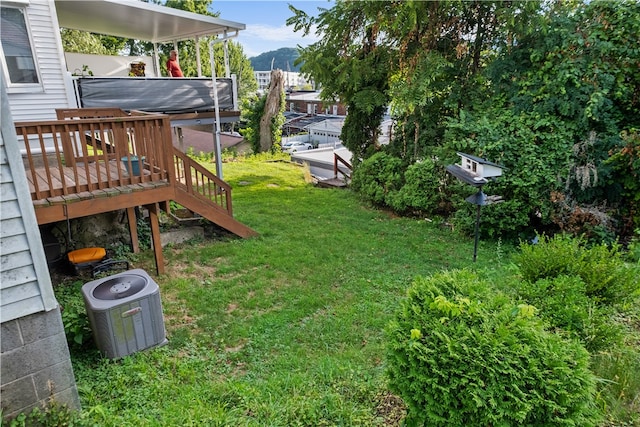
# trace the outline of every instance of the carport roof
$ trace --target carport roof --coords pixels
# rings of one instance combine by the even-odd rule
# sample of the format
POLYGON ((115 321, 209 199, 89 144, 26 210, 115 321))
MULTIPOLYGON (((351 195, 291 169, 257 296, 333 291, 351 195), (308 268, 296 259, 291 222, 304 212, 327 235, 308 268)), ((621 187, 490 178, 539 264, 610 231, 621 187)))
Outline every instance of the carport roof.
POLYGON ((233 33, 246 28, 244 24, 135 0, 55 0, 58 22, 60 27, 128 38, 156 43, 168 43, 181 40, 192 39, 198 36, 215 35, 227 32, 233 33))

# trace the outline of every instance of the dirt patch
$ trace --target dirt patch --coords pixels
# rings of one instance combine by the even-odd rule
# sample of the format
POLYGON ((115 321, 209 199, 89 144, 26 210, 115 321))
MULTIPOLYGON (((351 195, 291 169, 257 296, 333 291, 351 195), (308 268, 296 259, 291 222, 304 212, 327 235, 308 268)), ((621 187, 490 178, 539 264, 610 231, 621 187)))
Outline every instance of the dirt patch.
POLYGON ((381 417, 384 421, 384 425, 389 426, 400 426, 406 415, 407 410, 405 405, 401 398, 388 392, 383 392, 376 397, 376 416, 381 417))

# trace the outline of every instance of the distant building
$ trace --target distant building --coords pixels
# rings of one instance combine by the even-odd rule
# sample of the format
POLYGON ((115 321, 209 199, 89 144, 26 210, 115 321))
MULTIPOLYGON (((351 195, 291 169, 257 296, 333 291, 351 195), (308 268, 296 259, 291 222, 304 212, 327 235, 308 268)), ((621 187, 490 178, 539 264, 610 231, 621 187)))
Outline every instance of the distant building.
MULTIPOLYGON (((283 136, 311 143, 316 147, 331 144, 341 143, 340 137, 346 116, 320 115, 309 115, 301 113, 284 112, 285 122, 283 129, 283 136)), ((380 126, 378 138, 378 144, 383 145, 389 144, 392 137, 393 121, 389 116, 385 116, 380 126)))
POLYGON ((336 117, 331 119, 327 119, 320 122, 310 124, 304 127, 308 132, 310 140, 314 146, 320 146, 318 145, 340 142, 340 137, 343 125, 344 125, 344 118, 337 119, 336 117))
MULTIPOLYGON (((306 87, 312 87, 312 84, 306 80, 302 74, 298 72, 283 71, 284 85, 286 91, 300 90, 306 87)), ((268 90, 270 82, 271 71, 253 71, 258 85, 258 91, 261 92, 268 90)))
POLYGON ((316 91, 301 91, 297 92, 291 92, 286 97, 286 111, 290 112, 303 113, 310 115, 322 114, 338 116, 347 116, 347 110, 345 106, 337 102, 333 103, 329 103, 323 102, 320 98, 320 93, 316 91))

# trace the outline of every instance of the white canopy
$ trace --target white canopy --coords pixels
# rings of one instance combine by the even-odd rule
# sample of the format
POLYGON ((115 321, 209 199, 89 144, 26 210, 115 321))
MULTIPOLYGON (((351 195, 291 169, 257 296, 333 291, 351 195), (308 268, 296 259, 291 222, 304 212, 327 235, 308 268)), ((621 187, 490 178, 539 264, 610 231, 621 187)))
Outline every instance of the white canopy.
POLYGON ((244 24, 135 0, 55 0, 58 22, 60 27, 128 38, 156 43, 167 43, 209 35, 223 34, 226 32, 235 33, 246 28, 244 24))

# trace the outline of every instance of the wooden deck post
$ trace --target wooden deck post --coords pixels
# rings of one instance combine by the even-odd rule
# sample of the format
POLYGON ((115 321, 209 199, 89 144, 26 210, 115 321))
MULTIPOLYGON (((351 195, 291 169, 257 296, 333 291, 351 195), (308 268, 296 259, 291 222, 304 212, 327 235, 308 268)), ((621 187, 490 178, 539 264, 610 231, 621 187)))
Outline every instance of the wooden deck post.
POLYGON ((138 253, 140 252, 138 236, 137 229, 137 220, 135 211, 135 207, 130 207, 126 209, 127 213, 128 222, 131 241, 131 249, 133 253, 138 253))
POLYGON ((149 212, 149 217, 151 229, 152 239, 152 244, 155 257, 156 266, 157 274, 159 275, 164 274, 164 261, 161 242, 158 215, 158 207, 157 203, 145 205, 149 212))

